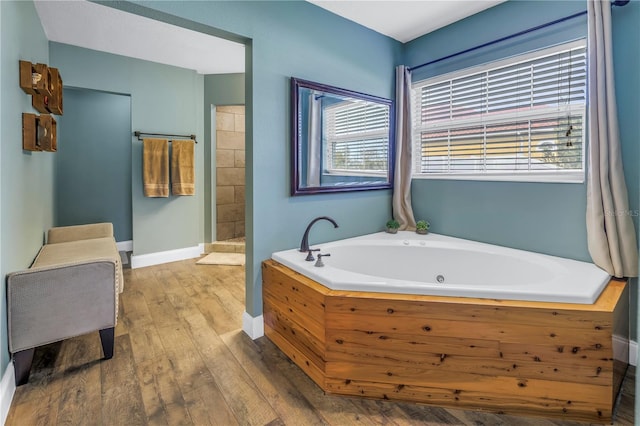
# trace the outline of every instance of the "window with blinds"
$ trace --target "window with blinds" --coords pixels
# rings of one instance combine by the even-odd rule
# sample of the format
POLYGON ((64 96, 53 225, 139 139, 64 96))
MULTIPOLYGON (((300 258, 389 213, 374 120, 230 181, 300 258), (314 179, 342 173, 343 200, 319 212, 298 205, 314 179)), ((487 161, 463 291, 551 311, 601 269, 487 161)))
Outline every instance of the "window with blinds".
POLYGON ((580 40, 569 43, 414 83, 412 87, 412 112, 414 177, 423 178, 580 182, 584 181, 584 127, 586 103, 586 41, 580 40))
POLYGON ((385 176, 388 172, 388 147, 389 143, 390 108, 386 105, 381 105, 363 101, 345 101, 324 108, 323 130, 329 149, 325 150, 326 156, 327 172, 344 175, 385 176))

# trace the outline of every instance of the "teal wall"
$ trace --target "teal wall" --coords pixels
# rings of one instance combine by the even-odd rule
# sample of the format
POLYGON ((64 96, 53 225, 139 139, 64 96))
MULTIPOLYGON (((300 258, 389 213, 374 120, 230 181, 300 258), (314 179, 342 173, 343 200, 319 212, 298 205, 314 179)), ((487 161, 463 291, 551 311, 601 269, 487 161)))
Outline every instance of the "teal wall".
POLYGON ((2 335, 0 342, 0 374, 4 373, 9 361, 8 346, 6 334, 6 288, 3 280, 7 273, 29 267, 43 243, 46 230, 54 223, 53 210, 53 176, 55 153, 22 151, 22 112, 35 112, 31 106, 31 98, 19 88, 19 59, 43 63, 49 62, 48 44, 32 2, 0 1, 0 136, 0 274, 3 278, 0 293, 0 328, 2 335))
MULTIPOLYGON (((131 95, 131 129, 156 133, 185 134, 196 134, 200 141, 203 137, 203 76, 189 70, 51 42, 50 47, 51 65, 59 67, 65 86, 91 89, 131 95)), ((133 255, 139 255, 196 246, 203 242, 204 182, 203 172, 204 162, 204 143, 196 144, 196 195, 164 198, 146 198, 143 194, 141 169, 142 165, 142 143, 130 134, 131 152, 133 245, 133 255)))
POLYGON ((295 197, 289 197, 290 149, 289 118, 289 78, 293 76, 388 98, 394 98, 394 67, 401 60, 401 47, 399 43, 303 1, 287 2, 189 2, 168 1, 143 3, 146 7, 155 8, 156 12, 124 4, 112 5, 173 22, 180 22, 175 16, 233 33, 250 40, 247 59, 246 87, 247 101, 247 194, 247 288, 246 309, 251 316, 262 314, 260 263, 275 251, 298 246, 308 221, 319 215, 331 215, 341 226, 337 229, 326 223, 319 223, 310 236, 312 243, 365 234, 380 230, 390 215, 391 193, 386 191, 295 197))
MULTIPOLYGON (((586 185, 580 184, 522 183, 415 179, 412 184, 412 200, 416 218, 429 219, 433 232, 528 250, 589 261, 586 240, 585 222, 586 185)), ((542 2, 532 1, 509 1, 417 39, 406 45, 406 65, 414 66, 566 16, 586 9, 586 2, 554 2, 552 9, 542 2)), ((463 68, 535 48, 538 39, 535 35, 516 40, 525 44, 510 42, 495 48, 488 48, 452 61, 416 71, 415 75, 427 74, 427 71, 449 71, 453 65, 463 68)), ((586 36, 586 19, 579 18, 583 29, 568 37, 586 36)), ((549 30, 542 32, 549 38, 549 30)), ((575 28, 575 20, 569 25, 575 28)), ((560 24, 561 28, 570 24, 560 24)))
MULTIPOLYGON (((565 257, 590 261, 587 247, 585 209, 586 203, 586 184, 519 183, 440 180, 414 180, 412 186, 412 199, 416 218, 428 218, 434 232, 565 257)), ((551 8, 547 2, 512 0, 412 41, 406 45, 405 61, 408 66, 414 66, 563 17, 586 10, 586 1, 556 1, 551 8)), ((634 219, 637 231, 638 223, 640 180, 638 176, 640 166, 638 140, 640 130, 638 117, 640 68, 638 58, 640 50, 640 3, 636 0, 623 7, 613 9, 613 40, 615 75, 625 178, 628 186, 631 212, 635 212, 634 219)), ((577 23, 586 29, 586 19, 580 18, 541 33, 550 40, 559 35, 575 33, 577 23)), ((464 55, 465 61, 480 63, 495 59, 496 49, 486 49, 472 55, 464 55)), ((632 280, 631 336, 636 339, 637 280, 632 280)), ((516 52, 518 48, 526 50, 539 41, 536 36, 526 36, 522 46, 513 42, 506 46, 507 56, 516 52)), ((445 61, 440 67, 449 66, 445 61)))
POLYGON ((129 96, 91 90, 67 88, 64 92, 64 113, 58 121, 58 150, 56 154, 55 203, 56 226, 64 226, 88 223, 109 222, 113 224, 116 241, 132 241, 132 236, 131 109, 131 100, 129 96))
MULTIPOLYGON (((212 134, 212 109, 217 106, 232 105, 245 105, 245 73, 231 73, 227 74, 204 75, 204 140, 206 141, 205 148, 205 174, 204 178, 207 183, 208 188, 216 188, 216 174, 211 172, 215 170, 216 161, 215 152, 215 130, 212 134)), ((204 206, 205 204, 205 222, 204 227, 205 231, 205 242, 211 242, 216 240, 216 227, 211 225, 216 223, 215 194, 208 189, 205 193, 204 206)))

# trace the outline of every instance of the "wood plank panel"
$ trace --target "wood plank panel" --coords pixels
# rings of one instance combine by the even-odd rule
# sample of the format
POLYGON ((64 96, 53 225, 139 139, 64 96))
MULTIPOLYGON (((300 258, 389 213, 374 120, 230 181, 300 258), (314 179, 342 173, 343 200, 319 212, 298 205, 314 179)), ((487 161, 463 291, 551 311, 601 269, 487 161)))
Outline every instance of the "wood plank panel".
POLYGON ((387 338, 387 333, 395 333, 419 336, 423 336, 467 338, 514 343, 545 344, 560 344, 578 346, 605 345, 610 342, 611 330, 606 328, 581 330, 568 328, 560 324, 553 326, 545 326, 514 324, 485 324, 478 322, 453 321, 430 318, 416 319, 400 317, 391 318, 385 321, 380 321, 376 316, 348 314, 334 314, 326 317, 326 326, 332 333, 344 329, 383 333, 383 338, 387 338))
POLYGON ((592 312, 587 317, 582 311, 557 309, 523 308, 515 309, 511 306, 474 305, 455 303, 448 301, 429 302, 414 300, 374 299, 358 297, 333 296, 327 300, 326 312, 341 314, 363 313, 378 317, 385 321, 396 316, 405 318, 424 319, 426 314, 430 318, 456 321, 490 323, 536 324, 542 326, 556 326, 559 322, 572 329, 592 329, 596 327, 612 327, 611 316, 606 312, 592 312))
POLYGON ((298 348, 312 358, 317 358, 318 363, 325 359, 325 347, 324 334, 320 337, 309 330, 295 320, 289 312, 282 312, 280 308, 287 308, 274 305, 269 297, 264 295, 264 322, 284 336, 297 342, 298 348))
POLYGON ((325 295, 329 292, 326 288, 312 282, 299 274, 294 274, 282 269, 278 264, 270 264, 269 267, 263 267, 263 293, 269 296, 274 301, 279 302, 282 306, 286 306, 290 315, 294 318, 300 315, 301 317, 298 322, 316 333, 319 339, 324 335, 324 325, 325 295), (310 322, 317 323, 306 325, 310 322), (303 280, 299 284, 298 280, 303 280))
POLYGON ((322 387, 324 387, 325 369, 325 363, 317 364, 316 360, 308 357, 294 344, 275 330, 266 324, 265 325, 265 335, 284 353, 299 367, 317 384, 322 387))
POLYGON ((327 353, 326 360, 332 360, 335 353, 355 351, 364 352, 370 349, 387 349, 393 346, 395 353, 435 353, 455 355, 463 355, 483 357, 500 357, 500 345, 498 341, 486 340, 472 338, 444 337, 438 337, 423 335, 392 333, 375 332, 359 330, 348 330, 327 330, 326 340, 327 353))
POLYGON ((346 380, 366 381, 399 385, 428 386, 437 388, 480 392, 489 390, 493 395, 502 395, 505 401, 515 396, 521 398, 529 396, 535 398, 567 399, 567 395, 571 395, 572 400, 598 404, 611 400, 610 387, 603 385, 596 385, 581 383, 573 383, 515 377, 493 376, 455 371, 450 371, 418 366, 383 366, 359 363, 341 362, 327 362, 326 367, 326 373, 327 377, 346 380))
POLYGON ((600 345, 568 345, 564 344, 550 345, 541 345, 521 343, 508 343, 504 342, 500 343, 500 351, 504 358, 518 362, 525 362, 529 361, 550 363, 562 366, 573 366, 578 364, 596 366, 594 367, 602 366, 602 362, 609 363, 613 360, 612 342, 609 341, 600 345))
POLYGON ((437 337, 430 338, 429 336, 391 333, 367 332, 356 330, 327 330, 327 360, 333 360, 336 355, 344 360, 344 353, 366 354, 369 350, 372 357, 379 356, 375 350, 384 351, 393 348, 394 354, 390 356, 392 360, 394 356, 416 357, 415 354, 460 355, 487 358, 492 357, 518 363, 538 362, 571 366, 581 365, 596 368, 600 366, 603 370, 612 357, 612 344, 609 340, 607 344, 586 346, 576 346, 564 344, 546 345, 537 345, 522 343, 507 343, 489 340, 437 337))
POLYGON ((601 402, 594 404, 564 399, 538 398, 529 396, 519 397, 513 397, 507 400, 500 394, 496 395, 484 389, 477 391, 461 391, 421 386, 403 386, 393 384, 328 378, 326 383, 327 392, 331 393, 389 400, 413 401, 435 405, 480 410, 486 410, 502 414, 512 414, 559 417, 568 420, 606 422, 611 415, 611 409, 606 407, 606 403, 601 402))
POLYGON ((613 371, 611 363, 599 360, 599 364, 592 366, 578 364, 562 366, 558 364, 532 360, 524 361, 514 361, 507 358, 453 355, 445 353, 421 352, 412 352, 396 350, 392 344, 386 348, 367 348, 349 349, 342 351, 331 350, 327 363, 338 362, 365 365, 395 366, 419 369, 432 369, 442 372, 469 373, 493 376, 502 376, 522 378, 532 378, 602 385, 609 385, 613 379, 613 371))
POLYGON ((296 323, 301 328, 306 330, 318 340, 324 341, 325 332, 324 317, 324 312, 316 310, 316 311, 302 305, 292 306, 289 301, 292 291, 285 290, 281 292, 275 291, 270 285, 263 288, 263 303, 269 303, 270 307, 277 309, 281 312, 285 313, 287 318, 292 322, 296 323))
POLYGON ((299 297, 292 299, 292 302, 312 309, 318 309, 318 313, 324 311, 325 296, 330 293, 329 289, 290 269, 273 261, 268 261, 263 264, 263 279, 267 282, 269 287, 273 288, 275 293, 285 289, 298 293, 299 297))
POLYGON ((279 300, 283 303, 287 303, 293 310, 297 309, 309 313, 314 318, 324 315, 325 307, 325 295, 309 288, 301 286, 293 282, 291 278, 285 276, 281 276, 275 282, 268 282, 268 285, 263 290, 267 292, 274 298, 279 300))
POLYGON ((422 389, 416 394, 426 398, 423 402, 431 402, 434 388, 439 392, 438 404, 465 406, 456 395, 462 392, 476 394, 473 398, 466 398, 473 407, 482 407, 482 391, 492 394, 486 407, 497 409, 503 402, 535 412, 564 417, 569 412, 579 411, 576 418, 598 420, 610 418, 613 405, 614 381, 612 343, 613 313, 625 290, 625 283, 613 280, 593 306, 479 299, 465 300, 459 298, 336 291, 330 290, 297 275, 281 265, 270 261, 264 263, 264 300, 267 336, 304 370, 309 370, 309 353, 302 359, 310 344, 290 329, 292 324, 303 330, 311 324, 318 326, 316 319, 305 321, 306 315, 296 313, 297 306, 304 306, 304 298, 297 298, 295 310, 286 295, 287 287, 296 288, 309 299, 324 297, 320 325, 325 327, 325 367, 307 373, 328 392, 370 396, 372 388, 376 398, 389 397, 375 389, 391 385, 399 389, 422 389), (280 284, 274 288, 268 280, 277 275, 280 284), (367 395, 362 384, 357 390, 351 382, 366 383, 367 395), (527 406, 526 399, 531 399, 534 408, 527 406), (558 402, 549 405, 546 400, 558 402))

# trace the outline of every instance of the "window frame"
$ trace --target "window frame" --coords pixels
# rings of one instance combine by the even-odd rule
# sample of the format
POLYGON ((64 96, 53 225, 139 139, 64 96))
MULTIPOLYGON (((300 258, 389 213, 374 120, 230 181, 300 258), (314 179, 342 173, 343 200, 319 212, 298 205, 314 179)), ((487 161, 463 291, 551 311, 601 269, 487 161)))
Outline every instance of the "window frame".
MULTIPOLYGON (((537 111, 503 111, 469 118, 442 120, 436 123, 415 124, 421 113, 420 95, 423 87, 489 72, 543 58, 549 56, 584 48, 586 57, 586 38, 581 38, 576 40, 467 68, 428 78, 412 83, 410 92, 412 109, 411 119, 413 160, 412 171, 412 179, 457 180, 529 182, 583 183, 585 179, 587 101, 587 73, 585 61, 584 103, 576 104, 570 103, 562 109, 558 106, 541 108, 537 111), (519 171, 515 170, 501 170, 466 172, 422 172, 422 147, 421 136, 423 132, 462 130, 466 128, 487 126, 497 124, 512 125, 517 122, 524 122, 542 119, 558 119, 568 116, 580 116, 581 132, 580 138, 581 150, 581 164, 580 169, 519 171)), ((485 138, 481 143, 485 153, 477 158, 486 164, 488 157, 486 153, 487 142, 485 138)), ((529 164, 532 157, 528 154, 529 164)), ((448 101, 451 103, 451 94, 448 101)))
MULTIPOLYGON (((325 175, 346 176, 379 177, 386 177, 390 166, 389 162, 390 158, 388 151, 389 147, 387 143, 385 159, 387 168, 385 170, 363 169, 348 169, 333 167, 333 148, 332 144, 336 142, 356 142, 369 140, 389 138, 391 123, 391 109, 387 109, 386 127, 373 130, 366 130, 359 133, 354 133, 344 136, 340 136, 335 134, 329 130, 331 120, 323 116, 323 134, 324 138, 323 143, 329 148, 324 150, 324 163, 327 167, 323 167, 322 173, 325 175)), ((331 113, 334 117, 334 124, 335 122, 336 111, 351 108, 353 101, 347 101, 324 108, 323 114, 331 113)), ((386 105, 373 104, 375 107, 384 108, 386 105)), ((366 101, 356 100, 359 104, 366 101)))

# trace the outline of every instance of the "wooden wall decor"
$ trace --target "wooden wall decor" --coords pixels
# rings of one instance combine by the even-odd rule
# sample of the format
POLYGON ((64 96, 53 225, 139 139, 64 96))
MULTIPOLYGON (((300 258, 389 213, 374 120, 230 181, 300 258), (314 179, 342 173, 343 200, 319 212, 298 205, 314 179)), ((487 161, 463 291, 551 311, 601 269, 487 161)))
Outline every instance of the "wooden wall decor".
POLYGON ((49 67, 45 64, 33 64, 28 61, 19 60, 19 85, 28 94, 32 96, 32 107, 43 115, 23 113, 23 150, 32 151, 42 151, 53 152, 57 151, 57 122, 50 114, 63 115, 63 83, 58 69, 49 67))
POLYGON ((327 393, 381 399, 418 402, 440 406, 603 423, 610 422, 617 395, 627 367, 628 346, 615 355, 617 336, 628 337, 628 288, 626 280, 612 279, 595 304, 591 305, 344 291, 332 290, 272 260, 263 262, 263 298, 265 335, 327 393))
POLYGON ((50 98, 48 95, 33 94, 35 95, 32 95, 32 105, 34 109, 41 113, 49 113, 48 107, 50 98))
POLYGON ((37 142, 43 151, 53 152, 57 151, 57 124, 53 116, 46 114, 42 114, 38 121, 37 142))
POLYGON ((31 62, 25 61, 19 60, 20 73, 19 71, 20 86, 26 93, 32 95, 36 93, 33 84, 33 77, 32 75, 35 70, 33 68, 31 62))
POLYGON ((63 85, 61 76, 57 68, 50 68, 45 64, 33 64, 27 61, 19 61, 20 71, 20 87, 28 94, 32 96, 32 105, 38 112, 46 114, 51 113, 61 115, 63 114, 63 85))
POLYGON ((33 64, 27 61, 19 61, 20 71, 20 86, 26 93, 31 95, 40 94, 50 96, 51 94, 49 86, 49 73, 47 65, 43 64, 33 64))
POLYGON ((50 113, 59 115, 63 115, 63 84, 62 79, 59 72, 57 68, 49 68, 50 74, 50 78, 51 96, 48 103, 47 108, 50 113))
POLYGON ((32 151, 41 151, 37 143, 37 115, 29 113, 22 113, 22 123, 23 145, 23 150, 32 151))
POLYGON ((23 150, 32 151, 42 151, 53 152, 57 151, 57 124, 55 119, 51 115, 47 114, 40 115, 28 113, 23 113, 23 150))

